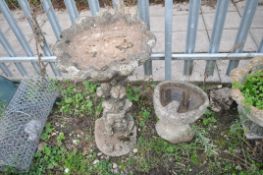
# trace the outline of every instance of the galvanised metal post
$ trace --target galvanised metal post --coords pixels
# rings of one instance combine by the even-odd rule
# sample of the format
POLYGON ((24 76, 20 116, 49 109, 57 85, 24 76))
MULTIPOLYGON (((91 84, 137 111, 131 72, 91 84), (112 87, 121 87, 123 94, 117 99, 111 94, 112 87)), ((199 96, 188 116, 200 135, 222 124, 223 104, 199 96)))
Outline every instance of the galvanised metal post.
POLYGON ((144 22, 148 28, 149 29, 150 29, 150 25, 149 10, 149 0, 138 0, 138 4, 139 14, 140 19, 144 21, 144 22))
POLYGON ((123 0, 112 0, 112 5, 115 10, 120 10, 120 9, 124 4, 123 0))
POLYGON ((8 68, 7 64, 6 66, 5 63, 0 63, 0 68, 4 74, 4 75, 8 77, 12 76, 12 74, 8 68))
MULTIPOLYGON (((173 53, 171 59, 174 60, 218 60, 219 58, 223 60, 231 60, 229 59, 238 60, 245 60, 250 58, 259 56, 263 57, 263 53, 255 53, 251 52, 247 53, 230 53, 226 52, 228 53, 173 53)), ((161 53, 152 53, 151 58, 153 60, 164 60, 165 58, 165 54, 161 53)))
POLYGON ((68 11, 70 18, 70 19, 72 23, 73 24, 74 24, 76 20, 79 16, 79 13, 76 7, 76 4, 74 0, 64 0, 64 2, 68 11))
MULTIPOLYGON (((18 0, 20 6, 24 13, 24 14, 26 17, 31 27, 33 32, 34 32, 32 21, 32 10, 31 10, 29 2, 26 0, 18 0)), ((42 48, 44 52, 44 55, 47 56, 51 56, 52 54, 52 53, 44 37, 43 45, 44 44, 42 48)), ((57 70, 54 64, 55 63, 50 63, 50 65, 55 76, 61 75, 60 74, 57 70)))
MULTIPOLYGON (((0 1, 0 9, 2 12, 4 16, 8 23, 15 35, 18 40, 18 41, 23 48, 27 55, 28 56, 33 56, 33 52, 30 47, 25 37, 22 32, 18 26, 5 1, 1 0, 3 1, 0 1)), ((32 63, 32 64, 34 68, 37 73, 39 72, 39 67, 37 63, 32 63)))
MULTIPOLYGON (((140 19, 143 20, 149 30, 150 30, 150 26, 149 9, 149 0, 138 0, 138 4, 139 14, 140 19)), ((145 75, 152 75, 152 62, 153 61, 149 60, 144 64, 144 71, 145 75)))
POLYGON ((165 80, 171 80, 172 76, 171 75, 172 71, 171 66, 172 68, 172 60, 171 62, 172 54, 172 31, 173 13, 173 0, 165 0, 165 80))
POLYGON ((61 34, 61 28, 59 24, 59 22, 55 13, 54 10, 53 6, 50 0, 41 0, 42 5, 44 10, 47 15, 53 31, 55 35, 57 40, 60 40, 61 34))
MULTIPOLYGON (((7 39, 5 37, 1 30, 0 31, 0 42, 3 47, 7 53, 10 57, 14 57, 16 56, 14 51, 7 39)), ((15 65, 19 72, 22 76, 26 76, 27 74, 26 70, 25 69, 22 64, 17 62, 16 64, 15 62, 15 65)))
MULTIPOLYGON (((245 10, 243 14, 242 20, 239 27, 238 33, 236 37, 235 43, 233 47, 233 52, 239 53, 237 52, 242 52, 243 48, 247 38, 248 32, 252 22, 256 9, 258 5, 258 0, 248 0, 246 1, 245 10)), ((233 69, 237 67, 239 63, 239 61, 230 60, 227 70, 226 74, 229 75, 232 70, 233 69)))
MULTIPOLYGON (((187 38, 186 45, 186 53, 193 53, 195 48, 196 36, 198 24, 199 15, 199 11, 201 2, 201 0, 190 0, 190 10, 188 20, 187 38)), ((193 61, 191 61, 187 60, 189 61, 184 61, 184 75, 191 75, 192 73, 193 65, 193 61)))
MULTIPOLYGON (((215 18, 214 19, 213 29, 210 44, 209 49, 209 53, 217 53, 219 49, 221 38, 224 26, 226 16, 228 8, 229 2, 229 0, 219 0, 221 1, 217 1, 215 18)), ((213 75, 216 62, 217 61, 207 61, 206 67, 205 69, 206 75, 211 76, 213 75)))
POLYGON ((258 52, 263 53, 263 39, 262 39, 258 49, 258 52))
POLYGON ((92 16, 97 16, 99 12, 100 8, 99 1, 97 0, 88 0, 89 7, 91 11, 92 16))

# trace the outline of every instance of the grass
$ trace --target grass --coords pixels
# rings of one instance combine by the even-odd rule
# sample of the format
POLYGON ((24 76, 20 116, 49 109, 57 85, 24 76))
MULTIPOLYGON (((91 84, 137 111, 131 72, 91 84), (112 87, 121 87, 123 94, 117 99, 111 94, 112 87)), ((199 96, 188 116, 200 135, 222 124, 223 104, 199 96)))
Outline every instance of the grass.
MULTIPOLYGON (((101 107, 98 111, 98 106, 101 106, 101 100, 96 97, 95 93, 97 85, 89 81, 76 84, 69 82, 65 82, 61 84, 62 97, 55 107, 42 133, 39 147, 36 153, 31 168, 25 175, 58 174, 86 175, 100 174, 104 175, 121 174, 202 174, 241 174, 258 175, 263 173, 262 157, 259 152, 254 150, 257 148, 256 144, 246 140, 243 134, 243 130, 238 118, 236 109, 231 109, 231 113, 215 113, 210 109, 204 114, 203 118, 193 125, 195 133, 195 137, 191 142, 178 144, 174 145, 162 139, 157 135, 154 127, 157 120, 154 114, 153 106, 151 96, 155 83, 153 82, 127 86, 127 96, 135 103, 131 112, 139 129, 137 135, 137 143, 133 152, 125 156, 114 158, 110 158, 104 155, 100 156, 93 137, 95 120, 101 116, 102 112, 101 107), (118 170, 113 172, 113 164, 117 164, 118 170), (86 105, 86 101, 91 101, 92 107, 86 105)), ((14 170, 10 170, 2 174, 20 174, 14 170)))

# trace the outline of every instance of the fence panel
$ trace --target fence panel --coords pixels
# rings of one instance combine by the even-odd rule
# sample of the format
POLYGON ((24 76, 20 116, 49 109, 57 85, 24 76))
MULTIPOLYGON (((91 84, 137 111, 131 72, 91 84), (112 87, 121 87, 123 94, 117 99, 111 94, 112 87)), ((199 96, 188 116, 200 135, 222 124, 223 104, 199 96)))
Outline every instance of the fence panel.
MULTIPOLYGON (((239 53, 243 51, 243 48, 245 44, 249 30, 250 26, 251 26, 254 15, 255 15, 256 9, 258 5, 258 0, 247 0, 246 3, 245 10, 243 14, 242 21, 241 21, 237 36, 236 37, 235 43, 232 49, 233 51, 234 52, 239 53)), ((226 74, 229 75, 232 70, 238 66, 239 61, 230 60, 226 74)))
MULTIPOLYGON (((239 60, 248 59, 255 56, 263 56, 263 41, 262 39, 256 52, 249 53, 243 53, 243 48, 250 29, 251 24, 258 5, 258 0, 247 0, 234 45, 231 51, 226 53, 218 53, 224 27, 225 20, 228 13, 228 7, 231 0, 223 0, 217 1, 216 9, 210 44, 207 53, 195 52, 196 39, 198 24, 199 12, 201 4, 201 0, 190 0, 189 5, 189 12, 187 30, 185 53, 172 53, 172 44, 176 45, 179 43, 173 43, 172 37, 173 35, 173 12, 174 8, 173 0, 165 0, 164 41, 165 49, 163 53, 152 53, 151 60, 147 61, 144 66, 144 75, 152 75, 152 61, 157 60, 164 60, 165 66, 165 79, 168 80, 172 79, 172 60, 184 60, 184 75, 191 75, 192 73, 194 60, 206 60, 207 62, 205 69, 205 74, 212 77, 217 59, 218 60, 230 60, 227 71, 227 76, 232 69, 238 66, 239 60)), ((19 73, 23 76, 27 76, 28 74, 27 69, 23 66, 22 62, 31 62, 36 72, 39 72, 39 68, 37 62, 37 57, 35 57, 29 44, 14 18, 5 1, 0 1, 0 10, 26 54, 26 57, 17 57, 12 47, 2 32, 0 30, 0 42, 9 57, 0 57, 0 68, 5 76, 13 76, 6 63, 14 63, 19 73)), ((41 0, 41 3, 50 23, 56 39, 59 40, 61 36, 62 29, 60 25, 54 9, 51 0, 41 0)), ((138 13, 141 20, 144 21, 150 30, 149 0, 138 0, 138 13)), ((55 58, 47 42, 45 42, 43 49, 44 55, 43 60, 50 63, 52 70, 57 77, 60 73, 55 66, 55 58)), ((74 24, 79 15, 75 0, 64 0, 64 1, 71 23, 74 24)), ((19 4, 32 28, 31 17, 31 11, 30 6, 27 0, 18 0, 19 4)), ((92 16, 95 16, 99 14, 100 10, 99 0, 87 0, 92 16)), ((118 7, 123 0, 113 0, 112 4, 114 8, 118 7)))

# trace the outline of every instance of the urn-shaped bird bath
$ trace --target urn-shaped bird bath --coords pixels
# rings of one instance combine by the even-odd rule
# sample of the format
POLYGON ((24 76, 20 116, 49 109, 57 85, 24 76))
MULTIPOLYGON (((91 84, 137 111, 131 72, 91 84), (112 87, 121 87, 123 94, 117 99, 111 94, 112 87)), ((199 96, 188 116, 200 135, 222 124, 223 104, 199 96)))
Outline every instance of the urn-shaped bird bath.
MULTIPOLYGON (((231 74, 231 79, 233 84, 231 93, 231 97, 235 100, 238 105, 238 108, 239 116, 241 120, 244 130, 245 136, 249 139, 263 139, 263 110, 251 104, 250 102, 246 101, 246 97, 242 91, 246 90, 239 87, 246 86, 247 77, 255 72, 262 71, 260 75, 261 75, 261 79, 262 81, 263 63, 263 57, 256 57, 258 58, 253 58, 246 66, 237 68, 232 71, 231 74)), ((248 95, 257 96, 257 99, 262 101, 262 95, 261 95, 263 92, 262 87, 263 86, 258 83, 260 83, 258 78, 253 84, 250 84, 251 88, 249 90, 246 94, 249 99, 248 95), (255 89, 257 94, 253 94, 253 93, 255 89)))
POLYGON ((136 127, 133 119, 129 112, 131 108, 132 104, 126 97, 126 91, 124 85, 126 78, 140 65, 150 58, 151 50, 155 43, 155 37, 146 27, 143 23, 134 17, 122 14, 112 14, 106 13, 101 16, 95 17, 88 17, 79 21, 74 25, 62 33, 62 39, 55 45, 55 52, 58 57, 58 64, 61 70, 64 74, 66 78, 79 81, 89 79, 100 83, 101 85, 97 90, 97 95, 104 98, 103 107, 103 116, 95 121, 95 140, 98 148, 105 154, 111 156, 120 156, 129 153, 136 142, 136 127))
POLYGON ((175 81, 166 81, 157 85, 154 91, 154 95, 153 99, 155 112, 159 120, 156 125, 156 130, 159 136, 168 141, 172 143, 176 143, 185 142, 192 140, 194 133, 191 128, 190 124, 194 123, 198 119, 202 116, 206 109, 209 104, 208 98, 204 91, 198 87, 192 84, 183 82, 175 81))

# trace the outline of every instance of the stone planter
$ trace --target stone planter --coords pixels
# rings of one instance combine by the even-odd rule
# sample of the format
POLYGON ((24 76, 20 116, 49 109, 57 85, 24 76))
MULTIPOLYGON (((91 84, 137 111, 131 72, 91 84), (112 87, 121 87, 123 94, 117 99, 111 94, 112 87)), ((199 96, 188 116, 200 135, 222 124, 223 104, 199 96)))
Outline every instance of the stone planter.
MULTIPOLYGON (((238 105, 238 109, 243 126, 245 134, 245 136, 249 139, 262 139, 263 137, 263 110, 261 110, 251 105, 245 104, 245 99, 242 93, 239 88, 234 88, 233 86, 231 93, 231 97, 235 100, 238 105)), ((262 70, 263 68, 263 57, 259 57, 252 59, 249 64, 243 67, 238 68, 234 69, 231 73, 231 77, 232 83, 244 83, 245 80, 247 75, 258 70, 262 70)))
POLYGON ((55 45, 55 52, 58 57, 58 65, 66 78, 77 81, 87 80, 87 79, 101 83, 101 85, 97 90, 97 95, 104 98, 103 107, 103 115, 100 119, 96 120, 95 127, 95 139, 98 149, 105 154, 111 156, 120 156, 129 153, 133 148, 136 142, 136 127, 134 123, 133 117, 129 114, 132 104, 126 97, 126 91, 124 85, 127 77, 139 66, 149 59, 151 52, 156 40, 154 36, 141 21, 134 17, 120 13, 112 14, 107 13, 96 17, 88 17, 79 21, 74 25, 62 33, 62 39, 55 45))
POLYGON ((183 82, 175 81, 164 81, 157 85, 154 91, 154 95, 153 99, 155 112, 159 120, 156 125, 156 130, 159 136, 168 141, 172 143, 176 143, 185 142, 192 140, 194 133, 191 128, 190 124, 194 123, 198 119, 202 116, 209 104, 208 98, 206 94, 203 90, 196 86, 192 84, 183 82))

